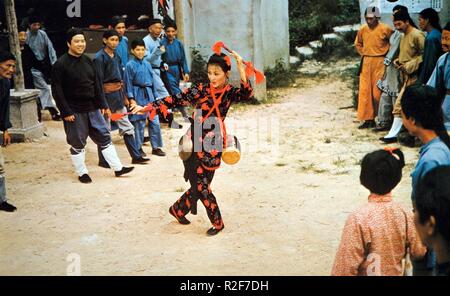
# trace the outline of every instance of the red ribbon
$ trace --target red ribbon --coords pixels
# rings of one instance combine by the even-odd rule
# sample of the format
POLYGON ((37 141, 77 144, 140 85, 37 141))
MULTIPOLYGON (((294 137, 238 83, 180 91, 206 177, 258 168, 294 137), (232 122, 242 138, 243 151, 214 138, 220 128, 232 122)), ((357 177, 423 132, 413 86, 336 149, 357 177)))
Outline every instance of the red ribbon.
MULTIPOLYGON (((262 83, 265 79, 265 77, 263 73, 255 68, 251 62, 243 61, 246 66, 246 74, 248 78, 256 77, 255 78, 256 85, 262 83)), ((218 55, 220 55, 221 54, 222 48, 229 52, 229 53, 233 52, 221 41, 217 41, 212 47, 213 52, 218 55)))

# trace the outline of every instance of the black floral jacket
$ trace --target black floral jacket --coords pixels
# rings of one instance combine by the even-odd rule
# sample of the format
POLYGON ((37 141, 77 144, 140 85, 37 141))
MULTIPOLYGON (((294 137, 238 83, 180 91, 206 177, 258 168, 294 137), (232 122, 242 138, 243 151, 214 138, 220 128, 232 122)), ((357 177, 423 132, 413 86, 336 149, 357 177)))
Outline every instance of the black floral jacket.
POLYGON ((203 167, 208 170, 214 170, 220 167, 221 159, 221 154, 223 146, 224 122, 229 109, 232 103, 249 100, 254 96, 253 90, 249 82, 245 83, 241 82, 240 89, 229 85, 220 90, 215 90, 211 88, 210 83, 205 85, 201 84, 195 85, 174 96, 170 96, 151 104, 164 113, 169 109, 179 106, 193 106, 195 110, 192 116, 192 125, 187 135, 193 140, 194 146, 194 154, 200 161, 203 167))

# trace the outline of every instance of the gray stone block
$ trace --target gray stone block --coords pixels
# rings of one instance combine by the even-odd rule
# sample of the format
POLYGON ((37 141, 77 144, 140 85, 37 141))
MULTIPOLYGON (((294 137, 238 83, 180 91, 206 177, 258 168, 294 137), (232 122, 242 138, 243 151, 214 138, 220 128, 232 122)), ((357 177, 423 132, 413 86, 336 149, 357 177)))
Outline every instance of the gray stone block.
POLYGON ((44 134, 44 128, 43 124, 38 122, 37 109, 37 102, 39 91, 37 90, 25 90, 20 92, 11 91, 10 106, 10 119, 13 127, 8 130, 14 142, 23 142, 29 140, 35 140, 41 138, 44 134))
POLYGON ((305 47, 296 47, 296 50, 300 56, 302 56, 306 58, 312 58, 312 57, 314 53, 313 49, 308 46, 303 46, 305 47))

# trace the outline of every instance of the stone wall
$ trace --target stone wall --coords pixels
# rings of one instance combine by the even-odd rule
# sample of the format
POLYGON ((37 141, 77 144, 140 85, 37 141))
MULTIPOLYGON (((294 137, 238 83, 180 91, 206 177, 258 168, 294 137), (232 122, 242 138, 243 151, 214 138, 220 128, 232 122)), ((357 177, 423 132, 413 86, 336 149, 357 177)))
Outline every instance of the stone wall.
MULTIPOLYGON (((275 1, 265 0, 246 0, 242 1, 226 0, 219 1, 215 0, 189 1, 180 0, 175 2, 175 13, 179 30, 179 37, 184 43, 187 51, 191 51, 192 47, 198 47, 203 56, 208 57, 211 53, 211 47, 215 42, 220 40, 241 54, 245 60, 252 61, 259 70, 272 67, 279 58, 288 65, 289 53, 288 0, 275 1)), ((257 87, 256 96, 263 99, 265 95, 265 85, 257 87)), ((233 71, 232 80, 236 81, 238 77, 237 71, 233 71)))

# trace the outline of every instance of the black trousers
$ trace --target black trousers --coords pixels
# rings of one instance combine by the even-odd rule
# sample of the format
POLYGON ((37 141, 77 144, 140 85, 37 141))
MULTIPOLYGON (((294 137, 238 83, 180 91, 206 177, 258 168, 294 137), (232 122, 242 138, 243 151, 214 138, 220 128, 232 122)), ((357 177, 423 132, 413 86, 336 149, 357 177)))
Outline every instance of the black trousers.
POLYGON ((215 172, 214 170, 207 170, 202 166, 200 161, 194 152, 191 158, 184 162, 185 168, 184 178, 190 182, 191 188, 184 193, 172 206, 174 211, 179 218, 186 216, 191 210, 193 204, 200 200, 205 207, 209 220, 216 229, 221 229, 224 225, 216 198, 212 192, 210 186, 212 182, 215 172))

